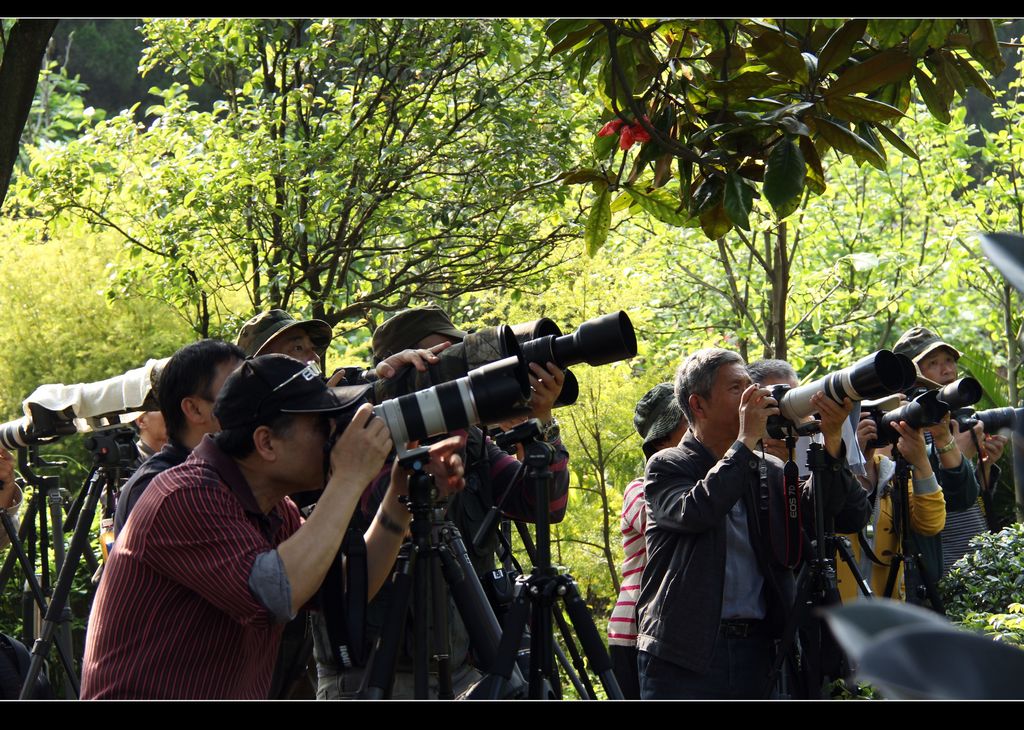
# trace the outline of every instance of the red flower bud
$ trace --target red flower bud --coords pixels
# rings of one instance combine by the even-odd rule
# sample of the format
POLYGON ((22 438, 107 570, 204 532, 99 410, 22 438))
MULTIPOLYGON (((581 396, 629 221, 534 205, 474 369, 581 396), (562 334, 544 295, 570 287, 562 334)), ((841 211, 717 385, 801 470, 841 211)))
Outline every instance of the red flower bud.
POLYGON ((621 131, 619 145, 621 150, 626 151, 633 145, 635 140, 632 126, 625 126, 621 131))
POLYGON ((633 137, 637 142, 642 143, 648 142, 651 138, 648 132, 638 123, 637 123, 630 126, 633 137))
POLYGON ((620 128, 626 123, 622 120, 617 118, 608 122, 602 127, 597 136, 602 137, 610 136, 619 132, 620 128))

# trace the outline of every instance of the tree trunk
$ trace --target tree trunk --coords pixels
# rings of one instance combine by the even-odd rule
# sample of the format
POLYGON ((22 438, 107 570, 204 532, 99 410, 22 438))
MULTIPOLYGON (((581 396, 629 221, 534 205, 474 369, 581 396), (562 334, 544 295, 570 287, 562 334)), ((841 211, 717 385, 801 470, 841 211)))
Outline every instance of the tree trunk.
POLYGON ((22 131, 28 119, 38 80, 41 62, 49 40, 57 24, 58 20, 17 20, 11 29, 0 65, 0 98, 3 102, 0 106, 0 206, 5 198, 17 159, 22 131))

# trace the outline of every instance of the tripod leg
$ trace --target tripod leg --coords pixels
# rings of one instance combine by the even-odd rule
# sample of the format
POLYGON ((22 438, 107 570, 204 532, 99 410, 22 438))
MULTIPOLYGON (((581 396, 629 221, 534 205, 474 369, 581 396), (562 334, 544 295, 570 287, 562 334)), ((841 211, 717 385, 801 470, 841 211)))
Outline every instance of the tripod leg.
POLYGON ((600 679, 608 697, 612 699, 623 699, 623 695, 613 671, 613 665, 599 633, 578 590, 576 582, 566 575, 561 583, 564 589, 563 599, 571 622, 585 654, 589 660, 591 666, 600 679))
MULTIPOLYGON (((89 483, 85 506, 79 514, 78 519, 67 555, 61 565, 53 596, 47 611, 40 637, 34 642, 32 650, 32 659, 23 689, 21 699, 27 698, 27 694, 34 685, 59 620, 63 620, 67 613, 67 601, 80 557, 88 547, 89 532, 102 489, 104 476, 99 470, 95 470, 89 483)), ((72 666, 58 645, 58 651, 64 664, 66 679, 75 697, 79 697, 79 682, 72 666)), ((70 631, 70 623, 64 624, 70 631)), ((66 656, 71 657, 69 648, 66 656)))
POLYGON ((412 590, 412 563, 416 558, 411 543, 407 542, 401 547, 392 580, 392 597, 380 638, 368 661, 366 669, 367 680, 365 689, 360 693, 362 699, 384 699, 390 697, 402 638, 412 590))
POLYGON ((597 700, 597 695, 589 678, 583 656, 573 639, 571 630, 559 606, 556 603, 553 607, 553 616, 569 654, 568 658, 556 641, 554 647, 557 659, 581 698, 586 697, 597 700))
POLYGON ((433 612, 433 648, 437 662, 438 682, 438 699, 454 699, 452 683, 452 664, 450 652, 450 636, 448 618, 448 601, 441 573, 441 566, 437 550, 432 550, 429 557, 430 592, 433 612))

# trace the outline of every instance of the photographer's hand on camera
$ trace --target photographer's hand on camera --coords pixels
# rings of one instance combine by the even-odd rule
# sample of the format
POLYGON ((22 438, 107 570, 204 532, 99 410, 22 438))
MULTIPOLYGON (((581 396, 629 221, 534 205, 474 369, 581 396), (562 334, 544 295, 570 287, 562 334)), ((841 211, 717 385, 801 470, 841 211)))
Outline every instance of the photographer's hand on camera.
POLYGON ((940 465, 947 469, 957 469, 963 460, 963 454, 955 435, 959 425, 954 421, 951 428, 950 421, 950 416, 947 412, 936 425, 924 428, 932 435, 934 449, 939 458, 940 465))
POLYGON ((544 367, 538 363, 529 363, 530 370, 529 379, 533 392, 530 399, 531 413, 533 417, 538 419, 545 423, 550 422, 552 418, 552 409, 561 391, 564 381, 564 373, 555 363, 549 362, 544 367))
POLYGON ((339 481, 359 494, 372 479, 378 474, 392 448, 392 439, 384 421, 373 416, 371 404, 363 404, 356 412, 351 421, 337 440, 331 450, 330 459, 331 472, 327 486, 339 481))
POLYGON ((912 427, 904 420, 893 424, 893 428, 901 435, 895 446, 914 470, 914 480, 921 480, 931 476, 933 472, 927 453, 927 448, 922 429, 916 429, 912 427))
POLYGON ((740 397, 739 414, 739 434, 738 438, 748 449, 753 450, 765 431, 768 418, 779 413, 778 405, 769 388, 762 387, 757 384, 751 384, 743 392, 740 397))
POLYGON ((843 446, 842 427, 852 411, 853 403, 849 398, 845 398, 843 404, 837 403, 822 392, 818 392, 811 397, 810 401, 817 411, 820 419, 820 428, 826 450, 831 456, 838 458, 842 453, 843 446))

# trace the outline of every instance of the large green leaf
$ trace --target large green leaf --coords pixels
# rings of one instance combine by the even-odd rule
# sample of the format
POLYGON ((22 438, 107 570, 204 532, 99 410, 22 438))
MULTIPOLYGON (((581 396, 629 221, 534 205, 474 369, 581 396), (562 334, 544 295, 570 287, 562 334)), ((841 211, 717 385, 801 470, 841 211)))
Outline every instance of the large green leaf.
POLYGON ((749 218, 753 203, 753 189, 738 172, 733 171, 726 176, 724 198, 723 202, 724 208, 730 219, 736 226, 746 231, 750 231, 749 218))
POLYGON ((886 167, 885 161, 877 150, 866 141, 851 131, 842 126, 828 120, 819 118, 816 122, 818 131, 832 147, 841 152, 849 155, 858 161, 867 162, 878 169, 884 171, 886 167))
POLYGON ((661 188, 647 192, 643 192, 633 187, 625 186, 636 204, 653 217, 666 224, 676 226, 685 226, 690 223, 690 218, 686 213, 685 209, 680 211, 680 201, 665 189, 661 188))
POLYGON ((580 29, 568 33, 562 40, 555 44, 549 52, 549 56, 553 56, 562 51, 571 48, 581 41, 592 36, 602 28, 600 22, 595 21, 580 29))
POLYGON ((929 48, 937 49, 943 46, 949 33, 955 26, 957 21, 949 19, 932 19, 923 21, 909 37, 909 50, 912 56, 916 58, 923 56, 929 48))
POLYGON ((732 227, 732 223, 724 208, 724 204, 720 203, 719 204, 705 211, 700 216, 700 221, 701 227, 707 237, 713 240, 720 238, 728 233, 732 227))
POLYGON ((588 255, 593 257, 605 242, 609 233, 611 219, 610 202, 610 193, 606 185, 594 200, 589 214, 584 232, 584 239, 588 255))
POLYGON ((915 65, 913 59, 904 52, 897 50, 889 50, 877 54, 862 62, 843 71, 831 85, 826 93, 826 97, 843 96, 861 92, 868 92, 903 78, 913 70, 915 65))
POLYGON ((883 102, 859 96, 840 96, 836 97, 828 97, 825 103, 827 108, 832 115, 840 119, 852 122, 869 121, 874 122, 886 120, 905 116, 899 109, 883 102))
POLYGON ((990 73, 994 76, 1001 72, 1005 65, 1000 53, 995 29, 993 21, 989 19, 972 19, 967 21, 968 30, 971 42, 971 55, 976 60, 990 73))
POLYGON ((824 193, 826 189, 826 182, 822 164, 816 148, 809 138, 802 136, 799 140, 799 147, 805 159, 806 165, 806 173, 805 184, 811 191, 817 195, 824 193))
POLYGON ((777 210, 790 200, 800 195, 803 191, 806 173, 806 163, 798 146, 790 137, 785 137, 775 144, 769 154, 766 167, 764 185, 764 194, 769 203, 777 210))
POLYGON ((964 58, 957 53, 951 53, 951 56, 965 82, 977 89, 986 96, 995 100, 995 93, 989 84, 973 66, 969 60, 964 58))
POLYGON ((867 19, 852 19, 843 24, 839 29, 834 32, 825 44, 818 55, 818 71, 820 75, 829 73, 848 60, 857 41, 863 37, 867 27, 867 19))
POLYGON ((878 123, 874 123, 874 128, 894 147, 913 159, 918 160, 920 159, 915 150, 911 147, 894 131, 882 124, 878 123))
POLYGON ((770 92, 774 90, 787 88, 785 83, 763 71, 746 71, 726 81, 713 80, 708 89, 708 93, 720 97, 727 95, 732 99, 741 99, 770 92))
POLYGON ((951 118, 948 105, 944 104, 942 98, 938 89, 932 80, 920 69, 914 69, 914 77, 918 89, 929 111, 933 116, 944 124, 948 124, 951 118))
POLYGON ((782 74, 787 78, 805 85, 808 81, 807 66, 798 48, 789 44, 781 33, 766 31, 752 39, 751 48, 760 60, 770 68, 782 74))
POLYGON ((565 172, 559 175, 557 179, 566 185, 577 184, 581 184, 598 181, 608 181, 605 174, 592 168, 580 168, 565 172))
POLYGON ((703 180, 695 189, 689 203, 689 207, 691 215, 698 215, 720 202, 724 193, 724 186, 722 180, 714 175, 703 180))

